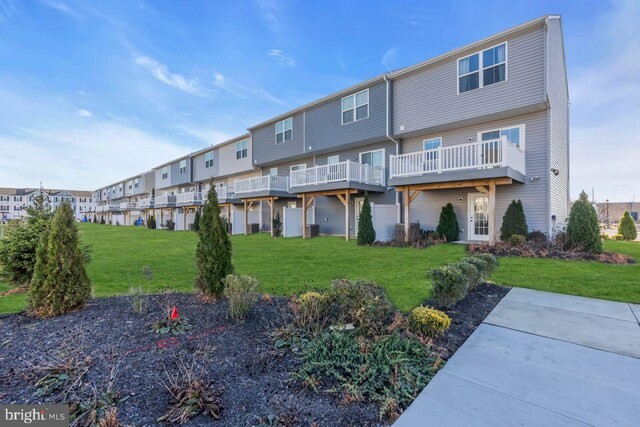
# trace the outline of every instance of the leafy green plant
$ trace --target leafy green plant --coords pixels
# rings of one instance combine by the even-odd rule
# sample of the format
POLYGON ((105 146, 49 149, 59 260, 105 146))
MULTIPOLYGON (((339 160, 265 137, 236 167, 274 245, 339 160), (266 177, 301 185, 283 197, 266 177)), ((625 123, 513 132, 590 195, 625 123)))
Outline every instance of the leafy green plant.
POLYGON ((166 312, 166 316, 156 321, 152 326, 152 331, 159 334, 164 334, 169 333, 175 335, 179 335, 190 330, 191 326, 186 317, 181 317, 178 312, 177 307, 171 308, 167 307, 166 312))
POLYGON ((566 248, 596 253, 602 253, 602 244, 597 215, 595 209, 588 200, 588 196, 583 190, 578 199, 572 204, 566 231, 566 248))
POLYGON ((512 234, 508 239, 508 243, 509 243, 514 246, 521 246, 525 244, 526 242, 526 238, 524 235, 516 234, 512 234))
POLYGON ((358 220, 357 241, 359 245, 368 245, 374 243, 376 239, 376 233, 373 224, 371 208, 367 191, 365 192, 363 201, 358 220))
POLYGON ((170 219, 165 222, 165 228, 169 231, 174 231, 175 229, 175 225, 176 225, 174 221, 170 219))
POLYGON ((64 398, 74 388, 80 384, 82 378, 89 370, 92 360, 89 356, 80 362, 72 358, 64 360, 53 357, 51 357, 43 364, 34 366, 34 369, 40 376, 35 385, 36 390, 33 395, 37 397, 45 397, 57 393, 64 398))
POLYGON ((474 263, 470 263, 462 260, 454 265, 459 268, 465 278, 467 282, 467 287, 468 291, 474 291, 479 283, 483 280, 482 274, 478 268, 474 263))
POLYGON ((147 220, 147 222, 146 224, 148 229, 155 229, 156 227, 156 220, 154 215, 150 215, 147 220))
POLYGON ((528 234, 526 240, 531 243, 538 246, 546 246, 549 242, 549 240, 546 234, 541 231, 537 230, 534 230, 528 234))
POLYGON ((624 236, 621 234, 617 234, 612 238, 617 241, 621 241, 625 240, 624 236))
POLYGON ((448 265, 450 266, 437 267, 430 270, 428 274, 432 284, 432 295, 434 300, 439 307, 447 308, 451 308, 459 301, 465 297, 467 293, 467 281, 461 270, 456 265, 448 265))
POLYGON ((195 214, 194 219, 192 230, 196 232, 198 232, 200 227, 199 228, 201 215, 200 212, 200 210, 198 209, 195 214))
POLYGON ((466 263, 474 266, 477 270, 480 278, 478 284, 484 280, 487 280, 489 276, 489 267, 488 262, 478 257, 474 256, 468 256, 470 257, 465 257, 460 260, 460 263, 466 263))
POLYGON ((484 272, 484 277, 488 279, 498 267, 499 263, 498 259, 495 255, 487 253, 481 253, 477 254, 474 254, 472 257, 485 261, 487 264, 486 268, 484 272))
POLYGON ((326 326, 330 319, 330 299, 328 295, 324 293, 313 291, 308 291, 297 297, 294 295, 291 300, 290 305, 292 309, 294 317, 293 322, 296 327, 304 331, 305 336, 312 337, 318 336, 326 326))
POLYGON ((618 228, 617 233, 618 234, 622 235, 624 240, 635 240, 637 237, 637 231, 635 223, 628 210, 625 210, 623 215, 620 220, 618 228))
POLYGON ((273 231, 273 236, 276 237, 280 237, 282 234, 282 223, 279 212, 276 212, 273 219, 272 223, 273 231))
POLYGON ((342 323, 351 323, 360 328, 367 334, 376 334, 381 332, 385 327, 394 312, 394 308, 392 303, 388 297, 384 288, 372 282, 364 281, 351 281, 347 279, 339 279, 332 282, 332 292, 334 301, 338 311, 338 320, 342 323))
POLYGON ((445 332, 451 326, 451 320, 447 314, 441 311, 428 307, 422 306, 413 309, 409 317, 410 326, 410 330, 417 335, 425 337, 434 337, 445 332))
POLYGON ((503 217, 500 232, 500 240, 507 241, 513 234, 517 235, 526 236, 528 232, 528 228, 523 206, 521 200, 512 200, 507 209, 503 217))
POLYGON ((105 427, 117 427, 117 407, 125 402, 129 396, 122 397, 121 393, 114 389, 116 370, 113 367, 105 383, 98 389, 94 387, 89 398, 83 401, 69 403, 70 427, 92 427, 96 426, 105 427))
POLYGON ((258 294, 257 290, 259 285, 257 279, 244 275, 228 275, 225 280, 224 295, 228 298, 229 304, 229 311, 232 318, 236 320, 244 319, 246 315, 258 300, 258 294))
POLYGON ((453 205, 449 203, 443 207, 440 216, 438 225, 436 231, 441 235, 445 237, 448 242, 458 241, 459 231, 459 226, 453 205))

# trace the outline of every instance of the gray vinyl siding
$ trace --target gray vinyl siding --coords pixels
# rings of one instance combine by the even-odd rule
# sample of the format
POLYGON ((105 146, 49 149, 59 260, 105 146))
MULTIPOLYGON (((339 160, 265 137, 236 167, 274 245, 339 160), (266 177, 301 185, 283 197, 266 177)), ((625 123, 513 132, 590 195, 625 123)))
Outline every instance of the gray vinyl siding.
POLYGON ((393 80, 393 133, 397 135, 424 130, 436 126, 470 119, 543 102, 545 97, 544 90, 544 34, 542 28, 510 38, 492 42, 478 49, 465 51, 445 62, 435 64, 407 75, 401 75, 393 80), (501 43, 507 40, 507 80, 496 84, 458 94, 457 59, 501 43))
POLYGON ((292 116, 292 139, 288 141, 277 144, 275 142, 275 126, 277 122, 275 121, 255 129, 252 134, 253 144, 253 154, 254 164, 259 166, 276 162, 292 157, 304 154, 304 112, 298 112, 292 116))
MULTIPOLYGON (((443 146, 466 143, 470 139, 476 141, 478 132, 495 128, 525 124, 525 151, 526 177, 525 184, 498 185, 496 192, 496 228, 500 228, 503 215, 509 203, 514 199, 520 199, 523 203, 529 229, 548 232, 548 196, 547 192, 549 175, 547 156, 547 111, 526 115, 453 130, 441 133, 429 134, 402 141, 402 153, 422 151, 422 140, 437 137, 443 137, 443 146), (539 177, 539 180, 531 181, 531 177, 539 177)), ((411 205, 410 212, 411 221, 420 223, 422 228, 435 229, 442 206, 449 202, 454 205, 461 228, 466 230, 461 238, 467 239, 467 193, 476 192, 475 188, 456 190, 441 190, 425 192, 416 198, 411 205), (458 202, 459 197, 463 197, 463 203, 458 202)))
POLYGON ((170 173, 171 185, 174 186, 189 183, 192 181, 191 174, 192 163, 190 158, 186 158, 172 163, 170 166, 170 173), (180 167, 180 163, 182 160, 186 160, 186 169, 184 173, 179 172, 180 167))
POLYGON ((193 157, 193 178, 195 182, 207 182, 214 178, 215 176, 219 176, 219 153, 217 149, 212 148, 212 149, 199 154, 193 157), (209 151, 213 151, 213 165, 209 167, 205 167, 206 163, 205 156, 209 151))
POLYGON ((144 190, 145 192, 150 194, 155 187, 155 173, 156 172, 152 171, 144 174, 144 190))
POLYGON ((552 215, 556 216, 555 224, 551 223, 550 228, 562 229, 568 216, 569 203, 569 103, 561 25, 560 18, 556 19, 548 19, 547 46, 547 89, 550 106, 548 113, 549 117, 550 163, 548 169, 554 168, 559 170, 558 177, 550 173, 550 210, 549 221, 552 221, 552 215))
POLYGON ((252 139, 248 137, 235 140, 235 141, 217 148, 218 170, 220 176, 225 176, 239 174, 243 172, 248 172, 252 170, 252 139), (245 139, 248 141, 247 148, 247 158, 237 159, 236 152, 236 143, 245 139))
MULTIPOLYGON (((311 154, 322 153, 342 147, 357 143, 369 142, 382 139, 386 134, 386 85, 383 81, 369 87, 369 117, 342 125, 342 96, 314 107, 306 111, 305 126, 306 131, 305 138, 306 152, 311 154)), ((353 92, 356 93, 364 89, 353 92)))
POLYGON ((172 169, 170 166, 168 169, 167 178, 163 179, 162 175, 162 171, 164 167, 161 167, 155 170, 155 176, 156 190, 168 187, 172 186, 171 185, 171 177, 172 169))

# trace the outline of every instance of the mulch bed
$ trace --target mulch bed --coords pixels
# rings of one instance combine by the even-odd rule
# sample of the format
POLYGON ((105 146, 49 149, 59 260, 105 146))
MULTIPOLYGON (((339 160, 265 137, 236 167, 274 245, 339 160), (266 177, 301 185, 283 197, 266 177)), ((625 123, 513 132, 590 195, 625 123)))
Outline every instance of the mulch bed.
POLYGON ((574 250, 564 250, 556 247, 538 246, 530 244, 525 244, 516 246, 506 242, 496 242, 495 245, 483 244, 473 244, 469 246, 469 253, 490 253, 499 256, 515 256, 535 258, 545 258, 565 260, 577 260, 594 261, 609 264, 632 264, 637 263, 635 259, 627 255, 613 252, 603 252, 598 254, 594 253, 574 250))
MULTIPOLYGON (((42 399, 33 396, 36 379, 31 364, 41 364, 50 356, 80 360, 88 356, 92 358, 91 366, 83 381, 96 386, 106 383, 112 368, 118 369, 114 389, 128 399, 118 408, 118 420, 127 425, 155 425, 157 420, 169 407, 169 395, 161 383, 166 371, 176 373, 176 361, 183 360, 190 363, 194 357, 203 362, 211 380, 224 389, 221 399, 224 408, 220 420, 215 421, 209 416, 199 415, 190 420, 186 425, 250 426, 259 424, 259 419, 280 418, 285 425, 354 426, 379 426, 377 405, 362 403, 342 404, 340 395, 310 391, 289 380, 289 373, 299 366, 291 352, 275 350, 273 343, 272 332, 287 320, 286 300, 280 297, 258 302, 245 321, 237 322, 228 318, 227 301, 203 302, 195 294, 174 294, 151 296, 147 313, 135 313, 127 296, 93 299, 84 309, 52 319, 36 319, 23 314, 2 316, 0 327, 0 403, 41 403, 53 401, 54 396, 42 399), (177 306, 181 316, 187 317, 193 328, 183 335, 161 335, 150 332, 150 324, 162 316, 167 303, 177 306)), ((447 312, 452 318, 452 324, 447 334, 433 343, 443 348, 444 358, 452 355, 507 292, 508 288, 484 284, 447 312)))

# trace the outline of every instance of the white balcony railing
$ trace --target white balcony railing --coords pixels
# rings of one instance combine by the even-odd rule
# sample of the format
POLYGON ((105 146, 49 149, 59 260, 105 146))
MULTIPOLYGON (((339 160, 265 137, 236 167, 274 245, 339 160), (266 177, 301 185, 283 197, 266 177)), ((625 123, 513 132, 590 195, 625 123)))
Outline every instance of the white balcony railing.
POLYGON ((289 188, 289 177, 265 175, 265 176, 251 178, 239 180, 235 180, 234 185, 236 195, 237 194, 248 193, 260 191, 283 191, 288 192, 289 188))
POLYGON ((499 139, 463 144, 441 147, 435 149, 390 156, 390 177, 394 178, 453 171, 491 168, 508 166, 525 175, 525 154, 521 149, 510 142, 504 136, 499 139))
POLYGON ((152 198, 142 198, 144 199, 140 199, 137 203, 137 207, 143 209, 153 207, 154 203, 154 199, 152 198))
POLYGON ((136 209, 137 207, 137 203, 135 202, 123 202, 121 203, 120 204, 120 209, 124 210, 131 209, 136 209))
POLYGON ((155 199, 155 204, 156 206, 160 205, 164 205, 173 204, 176 202, 176 196, 174 195, 163 195, 161 196, 157 196, 155 199))
POLYGON ((120 209, 120 204, 118 203, 110 203, 109 206, 109 210, 112 211, 119 211, 120 209))
POLYGON ((176 202, 179 204, 198 203, 202 202, 202 193, 193 191, 195 192, 189 192, 181 193, 176 196, 176 202))
POLYGON ((291 187, 331 183, 332 182, 355 182, 367 184, 385 186, 385 168, 349 161, 339 163, 317 166, 301 170, 291 172, 291 187))

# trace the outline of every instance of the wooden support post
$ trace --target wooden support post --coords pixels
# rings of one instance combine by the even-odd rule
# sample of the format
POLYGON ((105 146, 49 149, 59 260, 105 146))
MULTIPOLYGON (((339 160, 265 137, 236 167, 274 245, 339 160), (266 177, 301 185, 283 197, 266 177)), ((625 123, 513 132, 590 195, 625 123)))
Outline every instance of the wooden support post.
POLYGON ((271 229, 271 236, 272 238, 275 237, 274 224, 274 202, 273 198, 270 198, 268 201, 270 207, 271 229))
POLYGON ((244 205, 244 229, 245 227, 244 234, 247 235, 248 235, 248 203, 246 199, 244 201, 243 199, 244 205))
POLYGON ((495 211, 496 201, 496 185, 494 180, 491 180, 489 184, 488 206, 489 234, 489 241, 490 245, 494 245, 496 238, 496 226, 495 222, 496 215, 495 211))
POLYGON ((410 217, 410 205, 411 203, 409 191, 409 187, 404 187, 403 193, 404 205, 404 216, 405 242, 409 240, 410 217))
POLYGON ((231 205, 229 204, 227 204, 227 219, 229 224, 231 224, 232 220, 231 215, 231 205))
POLYGON ((304 240, 307 236, 307 215, 306 208, 307 202, 306 195, 304 192, 302 195, 302 206, 303 204, 302 210, 303 208, 302 217, 302 236, 304 240))
POLYGON ((350 217, 349 213, 350 197, 350 191, 346 191, 345 198, 345 238, 348 242, 350 238, 350 217))
POLYGON ((189 208, 184 208, 183 211, 183 230, 186 230, 186 226, 187 222, 186 219, 188 210, 187 209, 189 208))

